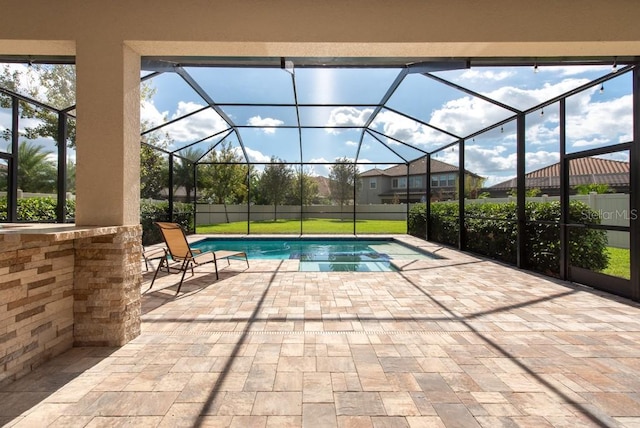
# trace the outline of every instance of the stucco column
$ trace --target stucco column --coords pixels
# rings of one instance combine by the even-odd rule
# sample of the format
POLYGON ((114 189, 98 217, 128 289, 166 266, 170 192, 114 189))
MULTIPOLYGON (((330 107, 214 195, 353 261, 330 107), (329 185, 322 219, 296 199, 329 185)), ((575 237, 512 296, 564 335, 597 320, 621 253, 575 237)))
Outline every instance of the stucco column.
POLYGON ((99 39, 83 39, 77 41, 76 71, 77 75, 77 103, 76 224, 81 225, 115 226, 139 224, 140 90, 140 56, 120 41, 99 39))
POLYGON ((76 224, 80 226, 119 226, 108 234, 74 241, 75 264, 74 269, 74 343, 78 345, 120 346, 140 334, 140 248, 141 243, 139 213, 140 105, 140 56, 120 41, 90 38, 78 40, 76 61, 77 89, 77 103, 76 224))

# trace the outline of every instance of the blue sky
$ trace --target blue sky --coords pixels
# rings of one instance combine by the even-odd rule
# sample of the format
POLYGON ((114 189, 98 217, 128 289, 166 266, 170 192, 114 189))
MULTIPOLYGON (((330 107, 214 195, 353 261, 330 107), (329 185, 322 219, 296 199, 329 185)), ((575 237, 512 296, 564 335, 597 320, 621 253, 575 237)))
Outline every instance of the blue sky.
MULTIPOLYGON (((401 69, 310 68, 280 69, 208 68, 185 68, 216 103, 261 103, 294 104, 296 100, 300 104, 332 104, 332 107, 301 107, 297 113, 295 107, 223 106, 223 111, 237 125, 248 157, 253 162, 268 162, 272 155, 287 161, 312 163, 305 169, 314 174, 328 175, 329 167, 321 164, 340 157, 355 158, 362 133, 361 129, 336 129, 331 126, 363 126, 375 109, 365 104, 378 104, 401 69), (276 128, 297 125, 299 113, 301 124, 319 128, 301 130, 302 145, 298 129, 276 128)), ((632 90, 630 73, 614 73, 611 66, 538 66, 537 71, 529 67, 476 68, 433 73, 437 76, 518 109, 527 109, 602 76, 611 75, 616 77, 605 83, 603 93, 598 86, 571 97, 567 102, 567 141, 569 153, 632 140, 632 90)), ((410 74, 402 82, 381 111, 375 117, 370 127, 374 136, 365 134, 358 158, 361 170, 386 167, 406 159, 413 159, 455 141, 455 137, 432 129, 390 110, 395 110, 428 123, 451 134, 463 137, 512 116, 512 112, 418 74, 410 74)), ((465 168, 487 178, 487 186, 515 176, 516 158, 515 122, 511 122, 466 142, 465 168)), ((206 107, 206 102, 176 74, 165 73, 148 80, 156 94, 141 105, 141 117, 148 128, 206 107)), ((527 172, 558 162, 559 157, 558 104, 526 116, 527 172)), ((163 129, 171 138, 171 149, 184 146, 230 127, 212 108, 205 109, 163 129)), ((458 165, 457 147, 437 154, 436 159, 458 165)), ((9 112, 0 110, 0 128, 10 127, 9 112)), ((227 132, 196 145, 201 151, 207 149, 227 132)), ((238 140, 232 132, 227 139, 241 155, 238 140)), ((40 139, 37 143, 49 148, 53 142, 40 139)), ((611 158, 626 160, 627 153, 618 153, 611 158)))

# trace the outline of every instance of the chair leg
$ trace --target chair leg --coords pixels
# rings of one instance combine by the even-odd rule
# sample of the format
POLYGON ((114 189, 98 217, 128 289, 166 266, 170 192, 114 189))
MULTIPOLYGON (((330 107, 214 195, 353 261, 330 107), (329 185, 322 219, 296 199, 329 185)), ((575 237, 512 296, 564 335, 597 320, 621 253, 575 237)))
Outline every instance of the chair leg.
POLYGON ((217 259, 215 253, 213 253, 213 260, 216 276, 216 280, 219 280, 219 276, 217 266, 217 259))
POLYGON ((182 274, 179 285, 176 292, 176 296, 178 294, 181 288, 187 270, 190 265, 192 272, 192 276, 193 274, 193 265, 194 264, 190 263, 186 258, 181 266, 182 274))
MULTIPOLYGON (((164 262, 166 262, 166 258, 162 258, 156 270, 155 271, 151 284, 150 283, 149 289, 151 289, 156 278, 158 273, 162 267, 164 262)), ((168 261, 167 263, 167 270, 169 273, 168 261)))

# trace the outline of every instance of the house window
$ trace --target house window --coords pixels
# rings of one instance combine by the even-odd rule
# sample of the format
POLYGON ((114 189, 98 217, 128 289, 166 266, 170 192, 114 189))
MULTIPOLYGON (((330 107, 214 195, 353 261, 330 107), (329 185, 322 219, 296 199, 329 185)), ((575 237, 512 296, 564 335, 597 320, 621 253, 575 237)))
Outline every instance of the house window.
POLYGON ((369 188, 372 189, 376 189, 377 187, 377 182, 376 178, 371 178, 369 182, 369 188))
POLYGON ((406 182, 406 177, 401 177, 403 178, 396 178, 392 179, 392 188, 406 188, 407 180, 406 182))
POLYGON ((437 175, 432 175, 431 180, 431 186, 434 187, 438 187, 439 183, 439 176, 437 175))
POLYGON ((422 177, 420 176, 413 176, 415 177, 410 177, 409 182, 409 187, 412 188, 421 188, 422 186, 422 177))
POLYGON ((448 186, 451 187, 455 186, 455 181, 456 175, 454 174, 449 174, 448 177, 448 186))
POLYGON ((447 185, 447 174, 443 174, 439 176, 439 186, 442 187, 446 187, 447 185))

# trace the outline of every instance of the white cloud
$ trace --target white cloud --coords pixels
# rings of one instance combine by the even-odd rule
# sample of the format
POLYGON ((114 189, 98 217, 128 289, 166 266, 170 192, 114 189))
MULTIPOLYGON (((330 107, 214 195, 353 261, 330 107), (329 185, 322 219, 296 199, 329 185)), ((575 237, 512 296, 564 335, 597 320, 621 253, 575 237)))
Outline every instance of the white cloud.
POLYGON ((594 138, 589 140, 583 139, 579 139, 574 141, 572 145, 572 147, 582 147, 597 146, 601 146, 607 144, 609 140, 601 138, 594 138))
POLYGON ((632 122, 633 112, 632 95, 627 95, 609 101, 597 102, 590 102, 572 103, 572 109, 567 116, 567 140, 574 147, 601 146, 615 144, 632 140, 632 122))
POLYGON ((263 118, 260 116, 254 116, 248 119, 247 124, 251 126, 266 127, 259 129, 266 134, 275 134, 276 130, 275 126, 280 126, 284 124, 284 122, 278 119, 272 118, 263 118))
POLYGON ((328 177, 330 170, 330 165, 321 164, 324 163, 331 162, 322 157, 319 158, 313 158, 308 161, 311 163, 319 163, 315 165, 304 165, 312 175, 317 176, 321 176, 328 177))
MULTIPOLYGON (((364 126, 374 110, 369 108, 363 109, 359 109, 355 107, 338 107, 331 110, 326 126, 348 126, 359 127, 364 126)), ((333 134, 338 134, 341 129, 330 128, 326 128, 326 131, 333 134)))
POLYGON ((469 80, 474 81, 479 80, 484 81, 488 80, 497 81, 501 81, 513 76, 516 72, 508 70, 497 71, 491 70, 469 69, 464 72, 460 75, 460 79, 465 80, 469 80))
MULTIPOLYGON (((196 141, 197 140, 213 134, 219 131, 229 128, 229 125, 212 109, 207 109, 185 118, 167 127, 170 134, 175 141, 184 142, 196 141)), ((170 117, 173 119, 180 117, 203 107, 204 106, 197 103, 179 101, 177 111, 170 117)))
MULTIPOLYGON (((589 82, 589 79, 583 79, 569 78, 553 84, 545 83, 542 87, 533 89, 520 88, 511 86, 503 86, 484 95, 518 109, 525 110, 569 91, 589 82)), ((589 96, 587 92, 581 95, 589 96)))
MULTIPOLYGON (((374 128, 382 128, 381 132, 384 134, 406 143, 410 143, 429 148, 434 148, 440 145, 450 143, 454 138, 421 124, 415 121, 390 111, 384 111, 376 116, 373 125, 374 128)), ((398 144, 394 140, 389 140, 389 144, 398 144)))
POLYGON ((463 137, 506 118, 513 114, 501 108, 475 97, 463 97, 446 102, 440 109, 434 111, 429 121, 433 125, 457 135, 463 137))
MULTIPOLYGON (((264 154, 258 150, 255 150, 245 146, 245 150, 249 159, 249 161, 259 163, 269 163, 271 159, 270 156, 264 154)), ((244 154, 240 147, 234 147, 235 153, 240 156, 244 159, 244 154)))
POLYGON ((561 76, 572 76, 596 71, 600 71, 604 73, 610 72, 612 69, 612 65, 602 66, 585 65, 581 66, 574 65, 572 66, 538 66, 538 72, 543 73, 553 73, 557 74, 561 76))
MULTIPOLYGON (((167 133, 174 142, 177 147, 202 139, 230 127, 213 109, 206 109, 198 113, 184 118, 162 128, 158 132, 163 134, 167 133)), ((197 103, 180 101, 176 110, 173 115, 169 116, 168 112, 159 112, 153 102, 143 101, 141 108, 141 119, 150 123, 152 127, 188 114, 205 106, 197 103)))
POLYGON ((165 122, 168 115, 168 111, 162 112, 158 111, 158 110, 152 101, 143 100, 141 103, 141 122, 144 124, 148 124, 147 128, 152 128, 161 124, 165 122))
POLYGON ((536 152, 527 152, 525 156, 526 169, 528 173, 529 172, 551 165, 559 161, 559 152, 538 151, 536 152))

